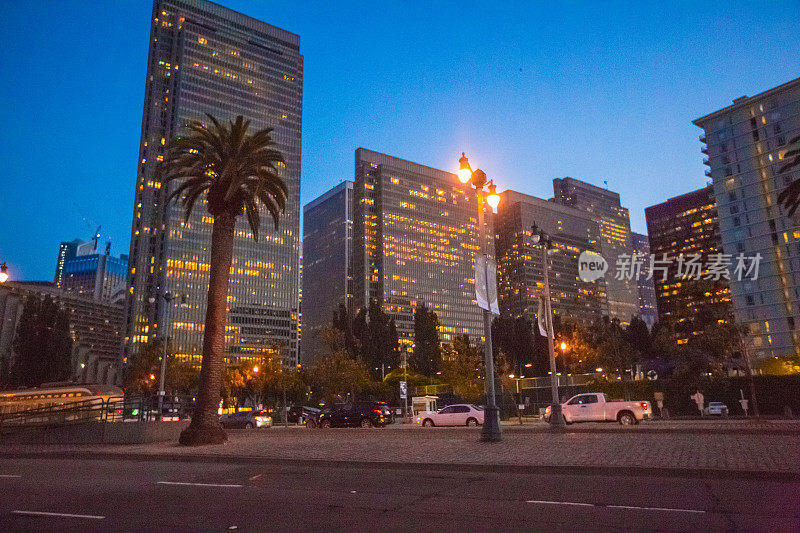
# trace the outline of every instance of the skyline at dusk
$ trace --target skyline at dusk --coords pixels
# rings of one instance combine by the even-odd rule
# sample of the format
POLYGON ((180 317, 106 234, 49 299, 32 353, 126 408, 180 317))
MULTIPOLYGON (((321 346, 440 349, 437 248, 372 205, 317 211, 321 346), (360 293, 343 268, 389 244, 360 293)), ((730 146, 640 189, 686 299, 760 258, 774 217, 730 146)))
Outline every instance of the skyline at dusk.
MULTIPOLYGON (((647 6, 632 10, 576 2, 558 12, 517 3, 497 8, 476 3, 423 5, 382 4, 380 10, 365 3, 332 6, 318 1, 298 5, 224 0, 220 4, 300 35, 304 66, 301 204, 307 203, 342 180, 353 179, 354 151, 360 146, 444 170, 454 171, 462 150, 500 186, 550 199, 553 179, 571 176, 616 191, 630 211, 632 230, 646 234, 643 209, 706 184, 698 136, 703 132, 690 121, 730 104, 735 97, 756 94, 800 76, 798 10, 795 2, 773 2, 757 7, 745 2, 647 6)), ((7 28, 2 38, 3 156, 7 166, 0 213, 0 262, 7 262, 13 279, 52 279, 59 242, 77 237, 88 240, 96 225, 103 225, 101 241, 112 238, 113 254, 128 253, 131 216, 144 91, 151 4, 143 1, 102 4, 32 2, 6 6, 7 28)))

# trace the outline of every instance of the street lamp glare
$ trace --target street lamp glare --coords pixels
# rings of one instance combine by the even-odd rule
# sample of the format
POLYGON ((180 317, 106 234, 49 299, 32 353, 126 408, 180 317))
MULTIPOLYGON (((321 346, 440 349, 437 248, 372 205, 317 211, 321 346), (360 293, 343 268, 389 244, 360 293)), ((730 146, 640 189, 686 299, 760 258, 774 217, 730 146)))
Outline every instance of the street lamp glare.
POLYGON ((493 183, 489 183, 489 192, 486 198, 487 202, 492 209, 495 210, 499 204, 501 199, 500 195, 496 191, 496 187, 493 183))
POLYGON ((258 366, 254 366, 253 368, 253 372, 255 373, 259 372, 259 368, 258 366))
POLYGON ((560 345, 561 350, 563 351, 567 349, 567 344, 564 342, 563 341, 560 345))
POLYGON ((464 184, 468 183, 472 176, 472 170, 469 164, 468 159, 462 151, 462 156, 459 160, 460 167, 457 173, 459 180, 464 184))
POLYGON ((7 281, 9 277, 7 269, 7 265, 4 261, 4 263, 0 264, 0 283, 6 282, 7 281))

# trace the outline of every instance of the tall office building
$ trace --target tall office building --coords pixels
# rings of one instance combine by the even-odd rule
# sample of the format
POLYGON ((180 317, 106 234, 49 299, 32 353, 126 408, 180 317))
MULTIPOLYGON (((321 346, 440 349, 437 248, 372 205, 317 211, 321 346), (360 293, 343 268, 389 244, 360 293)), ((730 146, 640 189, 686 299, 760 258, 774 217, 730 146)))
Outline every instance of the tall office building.
POLYGON ((482 339, 483 329, 482 314, 475 301, 474 273, 475 255, 477 247, 477 198, 470 188, 460 183, 454 174, 360 148, 355 153, 353 253, 353 302, 355 307, 365 307, 371 299, 376 299, 395 320, 401 342, 409 346, 413 338, 413 311, 422 303, 437 313, 440 325, 440 340, 445 343, 451 342, 456 334, 467 334, 473 339, 482 339))
POLYGON ((499 295, 501 312, 514 318, 523 317, 535 323, 538 311, 538 295, 543 287, 543 266, 540 248, 532 246, 531 235, 531 226, 535 223, 552 237, 552 243, 559 251, 550 258, 550 285, 553 313, 566 321, 588 326, 607 310, 606 279, 601 278, 593 282, 584 282, 578 278, 578 260, 581 253, 587 249, 599 253, 600 227, 588 212, 509 190, 502 193, 495 224, 499 295))
POLYGON ((635 280, 624 277, 620 280, 613 272, 618 257, 624 254, 631 255, 630 224, 628 209, 621 206, 619 194, 570 177, 553 179, 555 201, 590 214, 600 225, 599 251, 609 264, 612 271, 605 276, 608 307, 606 313, 609 317, 618 319, 623 323, 628 323, 632 316, 638 315, 638 288, 635 280))
POLYGON ((306 365, 321 353, 322 347, 319 336, 321 329, 332 324, 333 313, 341 303, 350 306, 352 298, 352 281, 351 258, 353 222, 353 181, 344 181, 303 207, 303 245, 304 262, 303 267, 303 324, 304 334, 301 346, 301 362, 306 365))
POLYGON ((731 315, 730 290, 727 280, 702 279, 708 276, 707 267, 713 256, 722 252, 716 204, 711 187, 704 187, 645 209, 651 253, 659 260, 666 256, 669 260, 665 280, 663 270, 653 274, 659 320, 670 323, 683 336, 678 340, 682 343, 688 341, 690 336, 699 334, 707 320, 729 319, 731 315), (695 272, 683 266, 679 261, 681 254, 686 258, 700 256, 701 269, 695 272))
POLYGON ((631 244, 633 253, 638 255, 644 258, 640 275, 636 279, 638 288, 639 306, 639 316, 650 328, 654 325, 658 318, 656 296, 654 282, 650 273, 650 265, 649 260, 651 252, 648 236, 633 232, 631 234, 631 244))
POLYGON ((64 291, 77 293, 87 296, 96 300, 124 302, 127 286, 128 256, 124 254, 118 257, 111 256, 108 249, 105 253, 96 253, 81 255, 64 261, 62 282, 59 287, 64 291))
POLYGON ((66 261, 73 259, 77 256, 95 253, 95 245, 91 242, 83 241, 79 239, 75 239, 72 241, 62 241, 60 245, 59 250, 54 278, 54 283, 58 288, 62 288, 62 284, 64 276, 64 268, 66 261))
POLYGON ((130 295, 127 306, 127 343, 129 352, 156 336, 168 336, 180 357, 196 358, 201 354, 208 284, 212 219, 201 203, 186 223, 181 205, 165 205, 166 190, 155 171, 169 140, 180 134, 191 120, 207 121, 206 112, 226 121, 240 114, 251 120, 251 131, 273 127, 273 137, 286 162, 278 169, 289 190, 285 213, 280 218, 279 230, 275 231, 265 210, 262 216, 264 227, 257 243, 243 217, 237 223, 228 299, 229 305, 226 352, 230 360, 255 356, 278 345, 285 358, 296 359, 297 353, 300 168, 303 58, 299 51, 299 36, 204 0, 155 0, 153 9, 130 253, 130 295), (167 292, 187 295, 188 307, 170 305, 157 296, 167 292))
POLYGON ((791 220, 777 202, 777 195, 797 176, 797 172, 778 173, 779 168, 785 164, 784 155, 788 149, 787 141, 800 134, 800 78, 753 96, 737 98, 730 105, 694 121, 705 133, 699 137, 705 145, 701 151, 709 156, 703 160, 710 167, 705 174, 713 180, 713 190, 718 210, 723 249, 726 254, 761 257, 757 279, 747 276, 740 280, 735 275, 730 284, 736 320, 748 326, 754 344, 753 351, 756 358, 779 356, 800 355, 800 237, 800 217, 791 220))

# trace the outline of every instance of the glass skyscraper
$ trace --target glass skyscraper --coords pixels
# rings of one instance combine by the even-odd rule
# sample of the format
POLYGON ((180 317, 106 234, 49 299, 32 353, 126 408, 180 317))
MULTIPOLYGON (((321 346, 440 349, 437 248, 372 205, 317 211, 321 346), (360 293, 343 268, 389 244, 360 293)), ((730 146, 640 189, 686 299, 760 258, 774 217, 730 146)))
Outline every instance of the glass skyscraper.
POLYGON ((208 283, 212 219, 201 202, 186 223, 182 207, 174 203, 165 206, 166 187, 162 187, 156 168, 170 139, 180 134, 191 120, 207 121, 206 112, 225 122, 241 114, 251 121, 251 131, 271 127, 278 148, 285 156, 286 165, 278 169, 290 190, 285 213, 276 232, 265 210, 262 214, 265 226, 257 243, 243 218, 238 221, 228 297, 229 310, 225 349, 230 360, 255 356, 278 346, 282 357, 296 361, 297 353, 301 123, 303 64, 297 35, 204 0, 155 0, 152 16, 142 129, 133 216, 129 273, 130 291, 126 312, 126 342, 129 353, 155 336, 167 336, 179 356, 196 359, 201 353, 208 283), (158 295, 167 292, 186 295, 188 307, 167 305, 158 295))
POLYGON ((443 343, 451 343, 456 335, 468 334, 472 340, 483 339, 482 312, 476 305, 474 273, 475 255, 478 243, 477 222, 477 199, 473 190, 459 182, 455 174, 360 148, 355 153, 353 253, 353 300, 355 308, 367 306, 371 299, 376 299, 388 314, 395 318, 401 343, 409 347, 413 339, 413 310, 423 303, 438 314, 440 339, 443 343))

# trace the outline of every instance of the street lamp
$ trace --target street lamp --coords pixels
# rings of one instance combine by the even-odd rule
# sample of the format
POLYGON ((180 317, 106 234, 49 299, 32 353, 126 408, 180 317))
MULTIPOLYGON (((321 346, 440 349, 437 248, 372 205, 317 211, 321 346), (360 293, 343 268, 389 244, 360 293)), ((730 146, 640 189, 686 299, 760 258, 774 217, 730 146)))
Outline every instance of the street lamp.
MULTIPOLYGON (((161 421, 163 413, 163 401, 165 394, 165 376, 167 352, 167 338, 166 334, 162 336, 164 345, 163 350, 163 354, 161 359, 159 385, 158 398, 158 420, 161 421)), ((164 320, 161 324, 166 329, 167 315, 167 311, 171 308, 173 300, 180 298, 181 302, 181 307, 188 308, 187 295, 178 295, 168 292, 162 294, 158 294, 167 304, 165 309, 164 320)), ((157 297, 152 296, 147 299, 152 304, 156 303, 157 297)))
MULTIPOLYGON (((549 257, 555 254, 555 249, 549 236, 537 226, 535 222, 531 228, 533 245, 537 245, 541 241, 543 272, 543 284, 545 303, 545 316, 548 344, 552 401, 550 420, 551 426, 555 428, 563 428, 565 425, 558 393, 558 376, 555 359, 554 338, 549 281, 549 257)), ((565 349, 567 344, 562 343, 565 349)))
POLYGON ((0 264, 0 283, 6 282, 9 278, 7 264, 4 262, 0 264))
MULTIPOLYGON (((485 387, 487 402, 480 440, 487 442, 496 442, 501 440, 501 432, 498 408, 496 404, 494 366, 491 333, 491 312, 487 309, 483 309, 484 331, 484 355, 486 371, 485 387)), ((473 171, 463 151, 462 156, 459 160, 460 167, 457 173, 459 180, 464 184, 468 183, 475 189, 478 202, 478 230, 479 246, 476 253, 482 255, 488 262, 487 243, 484 224, 484 205, 488 204, 493 210, 499 205, 500 199, 493 182, 487 179, 486 173, 479 169, 473 171), (488 185, 488 194, 483 188, 488 185)))

